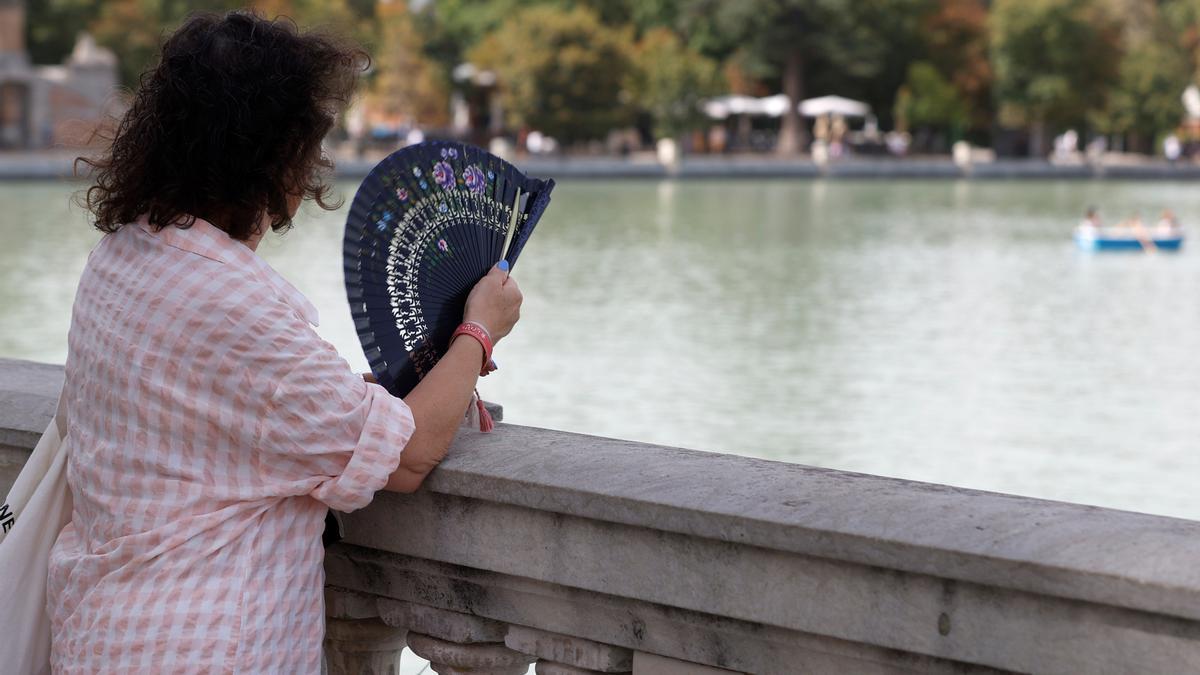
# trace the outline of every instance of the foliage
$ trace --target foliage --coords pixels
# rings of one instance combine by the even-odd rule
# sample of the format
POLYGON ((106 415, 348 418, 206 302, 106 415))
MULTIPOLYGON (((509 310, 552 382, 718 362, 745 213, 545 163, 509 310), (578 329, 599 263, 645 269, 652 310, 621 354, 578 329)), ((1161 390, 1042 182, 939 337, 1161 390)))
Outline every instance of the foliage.
POLYGON ((926 48, 923 21, 936 7, 936 0, 887 0, 874 2, 855 2, 847 14, 848 27, 842 30, 840 40, 865 43, 853 49, 843 49, 834 61, 815 60, 816 76, 811 78, 813 95, 828 93, 840 94, 868 102, 885 126, 893 126, 891 115, 895 96, 907 77, 909 63, 924 58, 926 48))
POLYGON ((112 50, 118 56, 121 83, 135 87, 139 75, 155 62, 163 39, 191 13, 201 11, 224 12, 248 6, 268 17, 287 16, 306 28, 321 26, 366 42, 370 36, 370 16, 361 15, 361 4, 356 11, 346 0, 255 0, 248 3, 242 0, 108 0, 104 3, 86 2, 79 0, 50 0, 44 5, 35 2, 36 9, 29 14, 30 39, 43 39, 32 52, 35 62, 58 62, 68 53, 78 33, 85 30, 92 33, 99 44, 112 50))
MULTIPOLYGON (((933 0, 882 0, 871 2, 848 0, 739 0, 733 3, 708 0, 656 0, 652 3, 660 15, 674 11, 673 23, 689 40, 690 45, 706 54, 722 60, 736 59, 738 71, 769 83, 767 89, 784 92, 797 102, 809 96, 810 91, 864 97, 877 109, 890 110, 893 95, 904 78, 906 64, 919 45, 918 21, 933 0)), ((780 148, 784 153, 797 152, 803 147, 803 128, 799 114, 791 109, 782 120, 780 148)))
MULTIPOLYGON (((985 137, 997 120, 1008 127, 1074 127, 1151 138, 1178 123, 1180 82, 1200 81, 1200 0, 425 0, 407 9, 404 0, 37 0, 28 3, 28 45, 35 63, 58 63, 69 53, 78 33, 86 29, 119 57, 122 83, 132 85, 157 56, 160 40, 192 10, 224 11, 248 4, 268 16, 289 15, 302 27, 327 26, 365 44, 376 62, 366 84, 383 112, 435 124, 444 120, 451 70, 470 60, 502 77, 501 95, 512 124, 538 127, 567 141, 598 137, 636 112, 654 119, 656 134, 674 135, 701 122, 694 116, 699 100, 711 93, 787 94, 796 100, 830 92, 869 102, 886 129, 894 112, 914 124, 942 129, 962 125, 977 138, 985 137)), ((805 124, 791 111, 781 122, 781 147, 802 149, 805 124)))
POLYGON ((173 23, 179 17, 168 17, 164 15, 160 3, 143 0, 113 0, 103 4, 100 13, 92 23, 90 29, 99 44, 112 50, 118 59, 120 81, 127 86, 135 87, 142 72, 156 60, 165 24, 169 21, 173 23))
POLYGON ((1160 135, 1179 126, 1184 111, 1180 98, 1183 91, 1193 80, 1195 69, 1194 55, 1179 47, 1188 41, 1191 27, 1186 23, 1175 24, 1171 19, 1180 18, 1176 11, 1188 3, 1176 3, 1163 15, 1153 14, 1145 19, 1138 31, 1127 33, 1128 52, 1120 63, 1117 83, 1110 93, 1107 107, 1091 117, 1100 130, 1110 133, 1132 134, 1135 141, 1152 141, 1160 135))
POLYGON ((643 7, 653 6, 658 0, 430 0, 421 4, 416 16, 420 33, 424 36, 427 53, 439 62, 447 72, 468 59, 467 54, 505 22, 527 7, 542 6, 568 11, 578 8, 588 10, 604 24, 614 27, 623 27, 629 23, 630 19, 643 13, 643 7))
POLYGON ((925 127, 958 130, 965 126, 968 116, 966 105, 953 84, 944 78, 935 66, 928 62, 920 61, 910 65, 906 82, 897 95, 896 106, 896 116, 898 127, 902 126, 901 122, 914 128, 925 127))
POLYGON ((622 99, 622 87, 631 68, 628 32, 607 27, 590 10, 579 8, 567 11, 548 5, 534 5, 511 16, 481 42, 469 55, 472 63, 497 73, 501 88, 501 102, 513 126, 535 128, 566 143, 601 138, 610 130, 629 121, 628 107, 622 99))
POLYGON ((701 107, 704 100, 721 93, 718 68, 715 62, 689 48, 671 30, 660 27, 646 31, 634 50, 628 90, 633 101, 654 119, 654 134, 660 138, 674 137, 703 125, 706 120, 701 107))
POLYGON ((1105 107, 1107 93, 1115 82, 1121 53, 1119 20, 1098 0, 997 0, 993 6, 991 19, 992 35, 991 51, 1001 123, 1013 126, 1050 124, 1059 127, 1083 125, 1088 113, 1105 107))
POLYGON ((442 64, 445 71, 449 72, 456 66, 466 60, 468 52, 482 41, 484 37, 493 32, 509 17, 518 12, 526 3, 521 0, 493 0, 487 3, 476 0, 438 0, 425 3, 415 16, 419 29, 425 39, 427 53, 442 64))
POLYGON ((416 28, 414 18, 403 1, 395 0, 378 6, 377 13, 380 46, 375 50, 374 61, 376 75, 371 88, 371 95, 379 110, 386 115, 403 117, 411 124, 429 126, 444 125, 447 120, 447 88, 443 71, 425 55, 422 49, 422 40, 416 28))
POLYGON ((71 51, 78 33, 86 28, 98 15, 101 5, 93 0, 42 0, 27 4, 26 42, 33 63, 52 64, 62 62, 71 51))
POLYGON ((988 52, 988 11, 983 0, 940 0, 937 8, 926 16, 921 23, 921 33, 924 39, 925 60, 932 64, 942 76, 950 80, 966 108, 967 126, 982 130, 990 125, 993 115, 992 85, 993 75, 988 52))
POLYGON ((1169 0, 1162 5, 1159 26, 1166 29, 1168 35, 1165 39, 1171 40, 1177 48, 1179 54, 1186 60, 1194 81, 1200 82, 1200 30, 1200 0, 1169 0))

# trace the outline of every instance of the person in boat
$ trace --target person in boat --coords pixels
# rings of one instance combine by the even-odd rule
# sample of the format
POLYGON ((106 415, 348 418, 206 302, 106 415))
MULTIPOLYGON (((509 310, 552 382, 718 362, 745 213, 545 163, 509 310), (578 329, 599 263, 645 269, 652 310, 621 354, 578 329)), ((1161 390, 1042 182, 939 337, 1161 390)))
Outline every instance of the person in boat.
POLYGON ((1092 228, 1099 230, 1102 226, 1098 211, 1095 207, 1089 207, 1085 213, 1085 217, 1080 226, 1092 228))
POLYGON ((1160 218, 1156 226, 1156 233, 1162 235, 1174 235, 1178 233, 1181 227, 1173 212, 1169 209, 1164 209, 1160 218))
POLYGON ((1124 228, 1138 230, 1144 227, 1143 222, 1139 213, 1135 213, 1134 215, 1121 221, 1117 226, 1124 228))

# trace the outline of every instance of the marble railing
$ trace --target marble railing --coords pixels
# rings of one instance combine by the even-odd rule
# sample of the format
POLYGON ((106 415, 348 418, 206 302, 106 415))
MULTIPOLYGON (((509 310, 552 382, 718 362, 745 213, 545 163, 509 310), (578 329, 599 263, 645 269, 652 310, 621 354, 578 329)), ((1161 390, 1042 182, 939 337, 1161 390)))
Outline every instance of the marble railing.
MULTIPOLYGON (((463 432, 448 458, 414 495, 381 493, 369 507, 345 516, 346 539, 327 550, 327 650, 330 673, 393 673, 403 646, 430 660, 438 673, 523 673, 536 661, 538 673, 882 673, 903 672, 1200 673, 1200 523, 1173 519, 502 424, 491 435, 463 432)), ((0 458, 14 466, 49 421, 62 369, 0 360, 0 458)))

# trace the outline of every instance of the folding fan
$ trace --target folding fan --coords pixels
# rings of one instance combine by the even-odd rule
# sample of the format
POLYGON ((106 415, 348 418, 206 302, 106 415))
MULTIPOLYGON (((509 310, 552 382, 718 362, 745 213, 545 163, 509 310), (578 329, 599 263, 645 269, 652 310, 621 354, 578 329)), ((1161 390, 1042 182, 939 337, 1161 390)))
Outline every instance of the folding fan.
POLYGON ((512 269, 547 204, 555 182, 529 178, 505 161, 478 148, 458 143, 428 142, 400 149, 374 167, 357 191, 346 224, 344 243, 344 268, 347 293, 357 333, 376 379, 394 395, 405 396, 445 353, 454 330, 461 321, 468 292, 502 258, 512 269))

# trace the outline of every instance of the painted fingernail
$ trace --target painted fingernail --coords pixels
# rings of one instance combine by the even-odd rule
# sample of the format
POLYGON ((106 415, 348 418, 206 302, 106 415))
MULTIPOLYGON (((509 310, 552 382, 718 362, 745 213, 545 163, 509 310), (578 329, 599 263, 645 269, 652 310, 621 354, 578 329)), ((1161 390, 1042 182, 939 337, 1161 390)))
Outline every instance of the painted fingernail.
POLYGON ((500 270, 507 272, 510 266, 507 260, 502 260, 496 265, 500 270))

